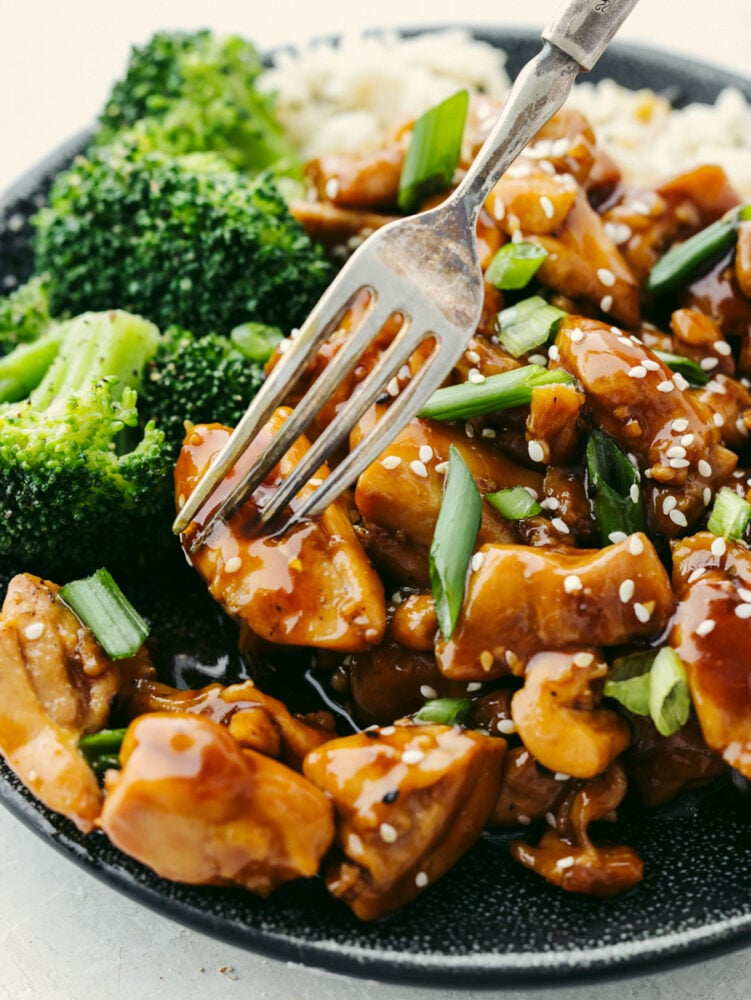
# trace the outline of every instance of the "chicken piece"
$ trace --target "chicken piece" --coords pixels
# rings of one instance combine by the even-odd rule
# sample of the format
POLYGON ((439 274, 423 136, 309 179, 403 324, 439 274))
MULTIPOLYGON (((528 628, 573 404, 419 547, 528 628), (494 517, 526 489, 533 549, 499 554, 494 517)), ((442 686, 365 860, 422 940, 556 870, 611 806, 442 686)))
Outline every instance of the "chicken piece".
POLYGON ((692 716, 685 725, 668 737, 660 735, 649 716, 629 715, 632 734, 631 743, 623 758, 630 781, 644 804, 649 807, 659 806, 668 802, 681 792, 702 787, 728 769, 718 753, 709 749, 702 736, 698 720, 692 716))
POLYGON ((545 464, 565 465, 575 460, 581 450, 582 442, 582 429, 579 424, 579 416, 585 401, 584 393, 577 387, 558 384, 535 387, 532 391, 532 400, 526 426, 527 438, 540 444, 543 452, 545 464))
POLYGON ((527 826, 532 822, 554 814, 573 787, 579 788, 581 783, 569 777, 555 774, 541 767, 529 751, 523 745, 509 750, 505 754, 501 790, 488 823, 491 828, 502 827, 527 826))
POLYGON ((303 227, 310 238, 328 249, 334 256, 346 258, 367 236, 382 226, 400 217, 399 216, 367 210, 340 207, 327 202, 317 202, 300 200, 291 202, 290 211, 293 216, 303 227))
POLYGON ((561 229, 577 197, 578 186, 570 174, 551 174, 526 156, 522 156, 511 166, 492 189, 485 202, 485 206, 500 228, 511 238, 519 231, 526 236, 551 234, 561 229))
POLYGON ((601 689, 599 683, 608 673, 608 664, 595 652, 584 649, 577 651, 538 653, 527 664, 524 687, 514 695, 511 704, 512 717, 522 742, 540 764, 552 771, 584 779, 592 778, 604 772, 629 744, 630 734, 628 723, 613 710, 600 706, 601 689))
POLYGON ((713 422, 718 426, 723 444, 738 452, 747 445, 749 436, 749 425, 751 421, 751 390, 742 382, 722 374, 716 374, 706 385, 695 388, 692 392, 713 413, 713 422))
POLYGON ((615 763, 604 773, 574 792, 559 808, 555 818, 557 828, 546 831, 536 848, 522 841, 513 841, 509 848, 515 860, 544 877, 547 881, 568 891, 603 897, 613 896, 638 884, 643 879, 643 863, 636 853, 627 846, 595 846, 590 839, 588 828, 593 821, 610 818, 625 795, 627 784, 625 773, 619 763, 615 763))
MULTIPOLYGON (((205 507, 182 538, 189 557, 208 585, 211 595, 234 617, 245 622, 254 633, 272 643, 348 651, 365 649, 380 642, 385 628, 385 600, 382 585, 359 543, 343 500, 336 501, 315 521, 307 520, 281 533, 255 530, 256 507, 252 498, 225 522, 217 524, 204 544, 194 552, 189 552, 191 536, 211 507, 205 507)), ((179 457, 175 473, 178 508, 189 494, 216 454, 225 443, 232 431, 218 425, 199 425, 190 432, 179 457)), ((216 504, 238 476, 267 446, 292 411, 279 408, 208 503, 216 504)), ((273 491, 309 449, 306 440, 299 438, 258 489, 261 493, 273 491)), ((292 507, 316 488, 309 482, 292 502, 292 507)), ((322 478, 329 474, 324 466, 317 474, 322 478)))
MULTIPOLYGON (((453 382, 458 383, 468 382, 471 371, 477 371, 485 377, 503 373, 521 367, 521 363, 487 335, 476 334, 470 340, 464 353, 455 366, 453 374, 453 382)), ((496 333, 497 319, 497 313, 501 308, 500 303, 493 320, 492 333, 496 333)))
POLYGON ((706 745, 721 754, 726 762, 751 779, 751 666, 745 653, 751 644, 751 552, 740 543, 729 543, 706 531, 673 544, 673 586, 679 601, 668 640, 686 667, 692 700, 706 745))
POLYGON ((451 639, 439 638, 435 653, 441 673, 454 680, 483 681, 510 673, 521 675, 529 658, 544 650, 586 646, 613 646, 660 632, 666 625, 675 606, 669 580, 652 543, 640 532, 621 542, 598 550, 553 551, 513 545, 486 545, 481 548, 482 562, 469 576, 464 603, 451 639))
POLYGON ((751 333, 751 299, 744 295, 737 281, 735 263, 735 247, 733 247, 707 270, 703 270, 690 281, 679 298, 679 304, 684 307, 695 309, 710 317, 728 338, 747 338, 751 333))
POLYGON ((577 466, 562 468, 549 464, 545 473, 543 488, 544 498, 541 502, 543 507, 550 511, 563 521, 582 546, 598 547, 600 539, 599 531, 586 490, 583 467, 577 466))
POLYGON ((637 281, 612 239, 607 233, 600 217, 589 204, 585 193, 580 190, 563 226, 552 235, 541 235, 534 238, 549 252, 536 273, 536 278, 545 286, 575 298, 584 298, 597 305, 602 312, 610 315, 630 329, 636 328, 640 322, 639 289, 637 281))
POLYGON ((526 155, 541 163, 550 163, 557 174, 568 174, 574 177, 578 184, 583 185, 589 181, 590 174, 599 156, 595 143, 595 134, 589 122, 581 112, 568 106, 560 110, 540 129, 535 138, 526 151, 526 155))
POLYGON ((303 773, 331 797, 338 820, 337 844, 344 857, 333 863, 326 873, 326 886, 362 920, 373 920, 404 905, 444 874, 477 840, 498 796, 505 741, 458 728, 440 725, 400 726, 374 729, 328 743, 307 755, 303 773))
MULTIPOLYGON (((543 480, 539 473, 520 467, 485 440, 471 439, 453 428, 440 423, 415 418, 409 423, 379 457, 359 478, 355 493, 355 504, 365 519, 395 533, 401 531, 408 540, 427 548, 431 543, 442 500, 445 471, 450 445, 454 444, 461 453, 483 494, 506 487, 523 485, 539 491, 543 480)), ((485 502, 479 536, 480 541, 511 541, 517 538, 514 527, 485 502)))
POLYGON ((690 358, 698 363, 703 370, 712 375, 720 373, 731 377, 735 371, 735 364, 730 347, 716 323, 709 317, 693 309, 678 309, 671 314, 670 326, 674 336, 676 352, 690 358))
POLYGON ((430 587, 428 547, 409 540, 402 528, 392 532, 366 520, 355 528, 366 552, 380 573, 401 585, 426 589, 430 587))
POLYGON ((231 734, 241 746, 282 759, 285 764, 299 771, 306 753, 334 736, 334 720, 329 714, 327 726, 291 713, 282 702, 260 691, 251 680, 228 686, 215 683, 198 690, 179 690, 155 681, 138 680, 126 702, 120 706, 120 713, 130 721, 146 713, 159 712, 176 712, 182 714, 196 714, 228 727, 231 734))
POLYGON ((712 494, 729 476, 737 461, 736 456, 721 444, 720 432, 709 409, 648 349, 638 340, 602 323, 580 317, 567 317, 560 323, 555 345, 558 353, 550 365, 570 371, 583 386, 594 423, 620 443, 626 452, 634 455, 644 475, 655 484, 648 507, 650 527, 671 538, 696 523, 703 514, 712 494))
POLYGON ((59 588, 55 584, 24 573, 10 580, 0 619, 0 752, 19 778, 47 807, 70 818, 82 832, 90 832, 101 808, 102 794, 94 774, 77 745, 82 735, 100 730, 108 721, 110 706, 119 688, 120 668, 110 661, 90 632, 58 597, 59 588))
POLYGON ((312 185, 320 201, 327 201, 339 207, 363 209, 396 210, 400 178, 406 152, 407 143, 400 141, 395 141, 386 145, 362 151, 326 154, 306 164, 305 171, 306 180, 312 185))
POLYGON ((335 835, 331 803, 311 782, 279 762, 250 750, 243 750, 225 727, 199 715, 152 713, 137 718, 128 729, 121 750, 122 771, 109 770, 105 780, 107 793, 99 824, 115 846, 168 879, 193 885, 240 885, 264 897, 286 880, 314 876, 335 835))

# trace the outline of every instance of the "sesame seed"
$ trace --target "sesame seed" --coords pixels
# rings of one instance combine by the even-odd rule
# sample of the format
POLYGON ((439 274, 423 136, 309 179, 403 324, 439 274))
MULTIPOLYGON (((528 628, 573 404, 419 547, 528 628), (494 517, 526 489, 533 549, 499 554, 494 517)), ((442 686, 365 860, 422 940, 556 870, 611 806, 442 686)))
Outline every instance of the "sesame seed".
POLYGON ((679 371, 672 376, 672 380, 676 388, 682 391, 684 391, 690 388, 690 384, 679 371))
POLYGON ((384 727, 380 729, 380 734, 384 736, 389 736, 395 734, 396 730, 395 726, 391 725, 391 726, 384 727))
POLYGON ((446 474, 448 470, 449 464, 446 460, 442 462, 437 464, 435 467, 436 472, 442 475, 446 474))
POLYGON ((686 454, 686 449, 681 445, 674 445, 668 449, 667 454, 667 458, 685 458, 686 454))
POLYGON ((693 444, 695 437, 694 433, 690 433, 682 436, 680 443, 683 447, 689 447, 693 444))
POLYGON ((395 377, 390 380, 386 387, 387 394, 394 398, 399 395, 400 389, 398 379, 395 377))
POLYGON ((635 483, 630 485, 629 493, 631 501, 635 504, 639 503, 640 499, 640 493, 639 489, 638 484, 635 483))
POLYGON ((581 668, 589 667, 592 663, 594 659, 594 655, 589 652, 582 651, 574 655, 573 660, 574 665, 581 668))
POLYGON ((676 508, 670 512, 669 518, 676 525, 684 528, 688 526, 688 522, 686 516, 683 512, 676 508))
POLYGON ((711 371, 719 365, 719 359, 712 357, 706 357, 700 360, 700 367, 705 371, 711 371))
POLYGON ((394 470, 400 466, 402 461, 401 457, 394 455, 389 455, 382 459, 381 463, 384 468, 389 471, 394 470))
POLYGON ((741 619, 747 619, 751 618, 751 603, 742 603, 734 609, 736 616, 741 619))
POLYGON ((649 371, 660 371, 661 369, 659 362, 651 359, 644 359, 641 364, 649 371))
POLYGON ((715 426, 719 428, 723 427, 725 422, 724 417, 721 413, 717 412, 713 414, 713 422, 715 426))
POLYGON ((677 500, 675 496, 669 495, 663 500, 662 507, 662 511, 665 516, 668 516, 671 512, 677 505, 677 500))
POLYGON ((437 698, 437 692, 434 688, 429 685, 421 685, 420 692, 423 697, 427 699, 433 699, 437 698))
POLYGON ((540 505, 543 509, 556 510, 560 509, 560 501, 555 497, 549 497, 542 501, 540 505))
POLYGON ((424 463, 419 460, 414 460, 409 463, 409 468, 414 474, 420 478, 428 478, 428 471, 424 463))
POLYGON ((571 574, 564 578, 563 585, 565 592, 571 594, 578 593, 583 590, 583 584, 579 576, 571 574))
POLYGON ((402 753, 402 759, 403 763, 410 765, 418 764, 423 760, 425 755, 424 752, 416 748, 412 749, 408 749, 402 753))
POLYGON ((667 393, 672 392, 675 387, 673 381, 665 380, 661 382, 656 386, 658 392, 667 393))
POLYGON ((493 203, 493 214, 496 220, 501 221, 505 217, 506 209, 503 200, 499 196, 495 196, 493 203))
POLYGON ((485 376, 478 370, 473 368, 468 374, 468 381, 473 384, 482 384, 485 380, 485 376))
POLYGON ((309 485, 316 487, 322 485, 323 481, 321 478, 316 477, 312 477, 309 481, 309 485))
POLYGON ((606 268, 599 268, 596 273, 600 282, 607 287, 611 287, 615 285, 616 281, 616 278, 612 271, 606 268))
POLYGON ((672 458, 668 462, 669 467, 677 470, 687 468, 691 465, 688 459, 682 458, 672 458))
POLYGON ((534 354, 528 356, 528 364, 537 364, 543 366, 547 363, 547 358, 542 354, 534 354))
POLYGON ((749 434, 749 430, 745 423, 743 418, 739 417, 736 421, 736 429, 743 437, 747 437, 749 434))
POLYGON ((464 429, 466 437, 470 439, 473 439, 475 435, 475 429, 472 423, 468 421, 465 425, 464 429))
POLYGON ((617 544, 626 540, 627 536, 625 532, 619 531, 614 531, 608 534, 608 540, 613 544, 617 544))
POLYGON ((483 650, 480 654, 479 659, 481 667, 485 672, 489 672, 493 666, 494 660, 493 654, 488 650, 483 650))
POLYGON ((543 212, 547 219, 552 219, 555 214, 555 209, 552 200, 547 196, 540 196, 540 205, 543 212))
POLYGON ((706 567, 697 567, 689 576, 687 581, 689 585, 693 584, 706 574, 706 567))
POLYGON ((650 620, 652 613, 643 603, 635 602, 633 606, 635 615, 641 623, 646 624, 650 620))
POLYGON ((611 309, 613 305, 613 295, 605 295, 600 301, 600 307, 603 312, 608 313, 611 309))
POLYGON ((544 462, 545 453, 542 444, 536 440, 532 440, 528 442, 528 454, 531 461, 538 463, 544 462))
POLYGON ((622 603, 627 603, 631 601, 635 592, 635 584, 633 579, 628 578, 621 582, 619 589, 619 597, 622 603))
POLYGON ((531 819, 528 815, 521 814, 517 816, 517 821, 519 825, 527 826, 531 824, 531 819))
POLYGON ((731 346, 725 341, 720 340, 713 342, 713 349, 719 354, 725 356, 730 356, 732 352, 731 346))
POLYGON ((517 731, 516 725, 512 719, 500 719, 496 725, 496 729, 504 735, 511 735, 517 731))
POLYGON ((697 465, 697 468, 700 476, 707 478, 711 477, 712 473, 712 468, 709 462, 704 459, 700 459, 697 465))
POLYGON ((45 626, 43 622, 35 622, 30 624, 24 629, 23 634, 26 639, 32 641, 39 639, 44 634, 45 626))
POLYGON ((570 533, 570 528, 562 518, 556 517, 551 520, 551 523, 554 528, 562 534, 566 535, 570 533))
POLYGON ((385 822, 380 824, 379 831, 382 840, 386 843, 393 843, 397 840, 398 836, 397 830, 390 824, 385 822))
POLYGON ((549 359, 554 361, 558 361, 560 357, 560 353, 559 349, 556 344, 552 344, 548 351, 548 355, 549 359))
POLYGON ((561 870, 565 870, 574 866, 575 864, 575 858, 569 855, 558 860, 556 864, 556 867, 561 870))
POLYGON ((616 222, 606 222, 603 227, 605 232, 612 241, 617 245, 624 243, 632 237, 632 231, 629 226, 624 223, 616 222))
POLYGON ((485 439, 489 439, 491 440, 497 438, 497 433, 495 429, 488 427, 484 427, 481 432, 481 437, 485 439))
POLYGON ((570 333, 570 340, 574 343, 578 343, 584 340, 584 333, 579 327, 575 327, 570 333))
POLYGON ((566 781, 570 780, 570 775, 564 772, 554 772, 554 780, 562 782, 562 781, 566 781))
POLYGON ((618 327, 611 326, 610 330, 617 338, 619 342, 624 346, 630 348, 633 346, 631 339, 620 331, 618 327))
POLYGON ((556 822, 555 815, 550 811, 545 814, 545 819, 549 826, 555 828, 556 822))
POLYGON ((472 350, 468 350, 464 352, 466 358, 471 364, 476 365, 480 363, 481 359, 480 355, 476 351, 472 350))
POLYGON ((326 197, 330 200, 336 199, 340 189, 339 179, 332 177, 327 180, 324 189, 326 197))
POLYGON ((725 539, 722 537, 717 537, 712 543, 710 548, 711 552, 714 556, 719 558, 726 554, 727 546, 725 539))
POLYGON ((228 574, 233 574, 240 570, 242 563, 241 557, 234 556, 227 560, 224 566, 224 572, 228 574))
POLYGON ((485 554, 482 552, 477 552, 473 554, 470 562, 471 570, 475 572, 482 568, 485 558, 485 554))
POLYGON ((641 555, 644 550, 644 543, 639 535, 634 534, 629 537, 628 547, 631 554, 635 556, 641 555))
POLYGON ((434 458, 434 452, 432 446, 427 445, 420 446, 418 454, 419 460, 425 464, 429 463, 434 458))
POLYGON ((469 682, 467 685, 467 692, 473 693, 481 689, 483 683, 479 682, 469 682))
POLYGON ((525 486, 523 487, 534 500, 538 500, 538 492, 533 488, 529 486, 525 486))
POLYGON ((631 368, 627 373, 628 377, 636 379, 642 379, 646 377, 647 373, 647 369, 642 365, 638 365, 631 368))
POLYGON ((738 590, 738 594, 744 602, 751 603, 751 590, 743 587, 739 587, 738 590))
POLYGON ((415 884, 418 888, 422 888, 426 887, 429 883, 429 878, 426 872, 420 870, 415 876, 415 884))
POLYGON ((707 486, 704 488, 702 496, 704 505, 707 506, 711 503, 713 495, 711 488, 707 486))
POLYGON ((516 164, 509 168, 506 173, 509 178, 516 179, 525 179, 529 177, 532 171, 530 166, 522 163, 523 164, 516 164))
POLYGON ((708 618, 702 621, 696 628, 696 634, 701 637, 704 637, 708 635, 714 630, 716 623, 713 619, 708 618))
POLYGON ((688 429, 689 425, 689 421, 685 419, 681 418, 673 421, 672 424, 672 430, 676 433, 682 433, 688 429))
POLYGON ((630 202, 630 208, 635 214, 646 215, 651 215, 651 207, 644 201, 636 199, 630 202))

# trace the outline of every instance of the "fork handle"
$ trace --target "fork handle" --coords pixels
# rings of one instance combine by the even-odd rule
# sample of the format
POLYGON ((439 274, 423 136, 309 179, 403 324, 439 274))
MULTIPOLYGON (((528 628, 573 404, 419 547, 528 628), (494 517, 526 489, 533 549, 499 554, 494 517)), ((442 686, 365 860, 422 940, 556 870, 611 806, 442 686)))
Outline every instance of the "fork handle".
POLYGON ((560 108, 566 99, 580 70, 588 71, 592 68, 638 0, 569 0, 544 30, 542 36, 545 43, 541 51, 527 63, 517 77, 492 130, 451 200, 464 203, 469 214, 476 217, 487 195, 503 174, 536 134, 560 108))

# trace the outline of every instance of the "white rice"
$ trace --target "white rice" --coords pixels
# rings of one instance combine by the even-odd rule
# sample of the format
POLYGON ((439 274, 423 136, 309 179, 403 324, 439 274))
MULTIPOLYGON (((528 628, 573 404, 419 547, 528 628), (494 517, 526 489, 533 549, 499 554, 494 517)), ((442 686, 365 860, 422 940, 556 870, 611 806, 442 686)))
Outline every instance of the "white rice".
MULTIPOLYGON (((404 39, 393 33, 343 38, 339 44, 324 41, 280 53, 273 68, 263 75, 260 86, 277 94, 277 112, 304 159, 378 144, 396 125, 413 118, 464 86, 502 99, 510 87, 503 52, 461 30, 451 29, 404 39)), ((590 119, 601 145, 613 156, 628 181, 648 186, 695 166, 709 163, 722 165, 740 194, 751 198, 751 107, 739 91, 727 88, 713 105, 694 104, 674 111, 666 100, 648 90, 630 91, 609 80, 596 84, 585 82, 578 84, 570 101, 590 119)))

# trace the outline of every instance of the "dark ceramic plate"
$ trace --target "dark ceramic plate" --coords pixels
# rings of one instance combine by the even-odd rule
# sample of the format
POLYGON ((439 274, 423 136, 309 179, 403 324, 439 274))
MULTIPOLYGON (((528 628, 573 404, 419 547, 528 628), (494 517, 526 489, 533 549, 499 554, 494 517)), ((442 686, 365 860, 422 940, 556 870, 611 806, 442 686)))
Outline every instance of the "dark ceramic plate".
MULTIPOLYGON (((108 884, 167 916, 218 938, 271 956, 367 978, 453 986, 556 984, 583 978, 634 973, 650 966, 683 963, 751 941, 751 799, 722 784, 659 812, 626 811, 612 839, 621 838, 638 850, 647 865, 645 882, 629 894, 609 902, 567 895, 511 862, 504 840, 485 838, 435 886, 401 912, 375 925, 360 924, 314 880, 288 885, 264 902, 240 890, 198 888, 168 883, 114 849, 102 835, 80 836, 70 823, 40 807, 5 767, 0 766, 0 800, 39 835, 108 884)), ((662 52, 616 44, 603 58, 594 76, 610 76, 630 87, 650 86, 679 104, 695 100, 713 101, 723 86, 734 84, 751 99, 751 82, 662 52)), ((25 277, 30 267, 28 216, 40 202, 51 177, 84 142, 79 136, 31 171, 0 200, 0 280, 25 277)), ((209 635, 231 647, 215 609, 187 576, 152 595, 143 588, 135 601, 158 621, 174 652, 195 648, 196 637, 209 635)), ((507 49, 512 76, 538 45, 529 33, 478 29, 477 35, 507 49)), ((222 666, 209 651, 201 655, 205 679, 215 679, 222 666)), ((200 683, 200 678, 183 676, 185 682, 200 683)))

